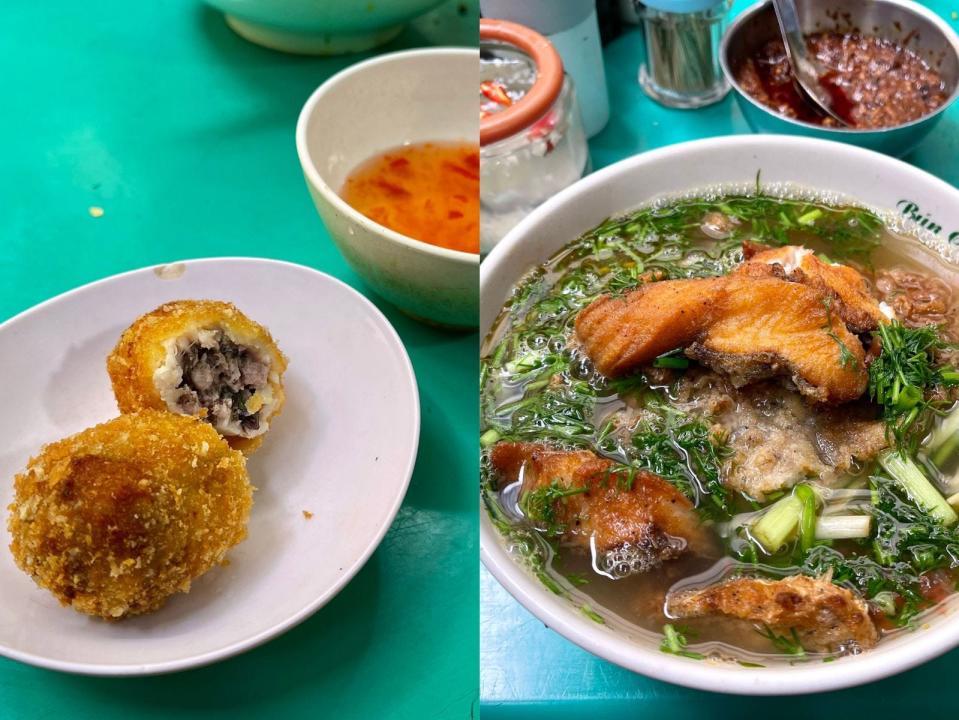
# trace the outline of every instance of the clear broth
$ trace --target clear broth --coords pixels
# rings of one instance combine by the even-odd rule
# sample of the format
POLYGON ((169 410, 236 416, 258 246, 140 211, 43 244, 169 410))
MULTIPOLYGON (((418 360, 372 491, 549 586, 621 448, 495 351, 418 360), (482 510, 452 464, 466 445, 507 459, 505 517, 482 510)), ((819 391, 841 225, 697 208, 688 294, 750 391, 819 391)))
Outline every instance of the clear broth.
MULTIPOLYGON (((670 276, 723 274, 741 260, 741 238, 718 238, 715 229, 681 221, 673 234, 637 242, 644 230, 629 226, 636 214, 617 221, 611 220, 562 249, 543 265, 532 270, 518 283, 482 346, 481 410, 483 430, 508 426, 510 439, 547 442, 564 446, 586 447, 617 462, 629 462, 632 448, 609 442, 602 432, 605 420, 632 402, 620 396, 572 350, 573 324, 578 309, 619 282, 617 273, 636 274, 658 267, 668 268, 670 276), (506 360, 544 351, 573 356, 565 370, 550 380, 551 388, 585 382, 598 390, 589 415, 565 436, 523 427, 522 403, 542 390, 538 375, 521 382, 499 382, 496 367, 499 354, 501 368, 506 360)), ((493 522, 505 536, 518 560, 525 561, 548 587, 573 599, 589 616, 629 633, 658 634, 669 619, 663 610, 666 592, 678 583, 729 572, 734 563, 728 556, 719 562, 688 555, 647 573, 613 579, 596 571, 595 557, 551 543, 526 521, 518 505, 518 483, 495 491, 490 470, 484 461, 483 497, 493 522)), ((937 276, 954 288, 959 286, 959 270, 914 238, 880 223, 868 253, 854 252, 841 260, 858 267, 868 278, 881 269, 900 268, 937 276)), ((779 656, 750 622, 723 618, 682 619, 692 648, 709 655, 746 662, 764 662, 779 656)), ((800 224, 787 231, 778 244, 800 244, 834 257, 845 253, 825 232, 804 229, 800 224)), ((800 204, 789 211, 801 216, 820 211, 828 222, 855 224, 859 208, 829 206, 799 199, 782 201, 800 204)), ((659 213, 666 218, 677 206, 699 203, 705 216, 720 211, 729 198, 713 197, 664 203, 659 213)), ((837 543, 836 549, 853 557, 862 550, 855 542, 837 543)), ((755 510, 746 497, 737 497, 732 513, 755 510)), ((762 567, 764 576, 784 575, 795 569, 762 567)), ((867 467, 847 482, 861 485, 871 468, 867 467)), ((780 222, 772 206, 766 222, 780 222)), ((883 636, 900 631, 884 627, 883 636)))

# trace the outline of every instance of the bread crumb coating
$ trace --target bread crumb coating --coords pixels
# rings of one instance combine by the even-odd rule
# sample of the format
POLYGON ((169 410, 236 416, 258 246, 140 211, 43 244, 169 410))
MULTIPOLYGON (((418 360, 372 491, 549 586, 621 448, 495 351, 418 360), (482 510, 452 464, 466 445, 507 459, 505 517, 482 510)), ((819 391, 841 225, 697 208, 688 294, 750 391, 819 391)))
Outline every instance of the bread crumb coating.
POLYGON ((44 447, 15 478, 15 500, 9 507, 8 528, 13 539, 10 548, 18 566, 62 603, 84 613, 111 620, 157 610, 172 594, 189 591, 191 582, 221 562, 229 549, 244 539, 253 495, 242 453, 231 448, 210 424, 189 417, 151 409, 121 416, 44 447))

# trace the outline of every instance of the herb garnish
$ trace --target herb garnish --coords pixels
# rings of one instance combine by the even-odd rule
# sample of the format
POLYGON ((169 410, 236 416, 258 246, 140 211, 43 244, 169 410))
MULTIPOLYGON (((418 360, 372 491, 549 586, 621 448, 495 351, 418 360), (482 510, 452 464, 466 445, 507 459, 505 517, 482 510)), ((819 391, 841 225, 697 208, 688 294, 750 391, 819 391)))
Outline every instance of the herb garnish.
POLYGON ((587 604, 585 604, 580 607, 581 612, 588 618, 593 621, 599 624, 605 624, 604 618, 587 604))
POLYGON ((772 628, 764 624, 762 630, 756 630, 760 635, 769 640, 776 648, 781 653, 798 657, 804 657, 806 653, 801 643, 797 632, 795 628, 790 628, 790 632, 789 636, 777 634, 772 628))
MULTIPOLYGON (((698 660, 706 658, 703 654, 685 649, 688 647, 688 641, 683 631, 668 623, 663 626, 663 638, 660 648, 661 652, 672 654, 698 660)), ((684 632, 688 635, 688 630, 684 632)))
POLYGON ((873 498, 871 510, 876 522, 874 540, 862 542, 862 554, 843 554, 833 548, 822 545, 813 547, 806 556, 802 566, 804 573, 817 576, 831 570, 833 582, 850 586, 880 607, 898 625, 905 625, 929 603, 920 593, 920 575, 931 570, 959 567, 959 529, 946 527, 907 500, 888 477, 876 476, 871 479, 873 498))
POLYGON ((566 531, 566 526, 556 519, 556 502, 565 503, 567 498, 588 492, 589 488, 585 486, 577 487, 563 487, 558 480, 554 479, 550 484, 524 494, 520 501, 520 508, 528 519, 535 524, 540 525, 548 537, 555 537, 566 531))
POLYGON ((896 321, 881 325, 874 335, 881 341, 881 353, 869 366, 868 392, 870 399, 883 406, 883 417, 899 448, 913 452, 926 425, 921 421, 925 410, 932 406, 926 397, 928 391, 937 385, 953 384, 954 371, 950 368, 938 368, 935 361, 936 353, 948 346, 940 337, 936 327, 909 328, 896 321))
POLYGON ((728 516, 730 505, 729 490, 721 481, 721 466, 729 451, 726 445, 712 435, 708 426, 704 421, 692 417, 665 403, 650 402, 645 409, 658 413, 637 428, 632 440, 637 455, 636 464, 666 479, 683 491, 705 515, 719 518, 728 516))
POLYGON ((833 300, 833 296, 826 296, 823 301, 826 311, 826 322, 823 327, 827 335, 838 345, 840 353, 840 364, 841 368, 845 369, 850 366, 854 370, 859 369, 859 361, 844 342, 833 329, 832 308, 833 300))
POLYGON ((486 480, 484 480, 483 500, 492 523, 507 541, 513 554, 522 560, 533 574, 550 591, 557 595, 566 596, 567 592, 558 582, 547 568, 550 556, 549 543, 528 525, 514 522, 504 511, 493 495, 486 480))

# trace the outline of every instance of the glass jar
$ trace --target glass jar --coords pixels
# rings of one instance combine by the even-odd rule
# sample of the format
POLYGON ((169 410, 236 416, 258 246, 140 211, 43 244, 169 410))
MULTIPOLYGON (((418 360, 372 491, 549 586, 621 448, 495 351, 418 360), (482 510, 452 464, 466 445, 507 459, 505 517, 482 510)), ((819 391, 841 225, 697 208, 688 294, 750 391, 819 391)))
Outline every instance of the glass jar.
POLYGON ((663 105, 679 108, 697 108, 717 102, 730 90, 719 63, 719 49, 731 0, 645 0, 637 5, 637 13, 642 20, 645 31, 646 59, 640 68, 639 81, 646 94, 663 105))
POLYGON ((587 142, 572 82, 564 73, 561 59, 544 37, 524 26, 503 21, 483 19, 481 23, 480 100, 481 254, 486 255, 508 231, 537 206, 587 173, 590 168, 587 142))

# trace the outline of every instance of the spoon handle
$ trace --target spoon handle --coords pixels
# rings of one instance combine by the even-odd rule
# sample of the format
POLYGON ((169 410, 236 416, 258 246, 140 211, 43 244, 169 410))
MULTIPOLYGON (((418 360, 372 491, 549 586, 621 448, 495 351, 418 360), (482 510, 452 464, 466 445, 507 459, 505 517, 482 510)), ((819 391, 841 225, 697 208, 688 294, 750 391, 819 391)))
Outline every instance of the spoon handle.
POLYGON ((794 0, 773 0, 773 4, 778 23, 785 40, 785 47, 794 66, 801 65, 801 72, 816 75, 816 68, 809 58, 805 38, 801 28, 797 9, 794 0))
POLYGON ((800 24, 798 11, 794 0, 771 0, 783 38, 788 59, 792 67, 799 87, 812 103, 844 125, 848 125, 847 120, 835 111, 833 95, 822 85, 824 74, 822 70, 810 55, 800 24))

